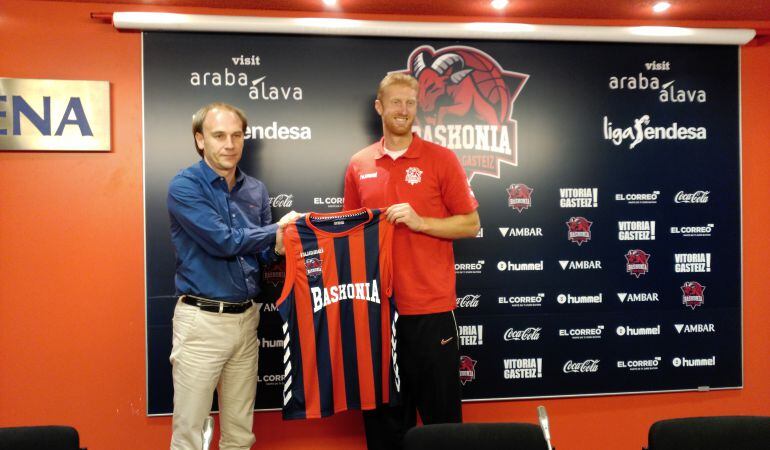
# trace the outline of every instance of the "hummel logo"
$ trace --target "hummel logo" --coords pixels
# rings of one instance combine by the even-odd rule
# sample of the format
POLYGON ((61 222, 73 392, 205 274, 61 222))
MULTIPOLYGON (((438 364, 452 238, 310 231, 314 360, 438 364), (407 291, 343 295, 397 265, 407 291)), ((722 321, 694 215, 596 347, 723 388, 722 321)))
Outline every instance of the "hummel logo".
POLYGON ((453 340, 454 337, 452 337, 445 339, 441 339, 441 344, 442 346, 447 344, 448 343, 453 340))

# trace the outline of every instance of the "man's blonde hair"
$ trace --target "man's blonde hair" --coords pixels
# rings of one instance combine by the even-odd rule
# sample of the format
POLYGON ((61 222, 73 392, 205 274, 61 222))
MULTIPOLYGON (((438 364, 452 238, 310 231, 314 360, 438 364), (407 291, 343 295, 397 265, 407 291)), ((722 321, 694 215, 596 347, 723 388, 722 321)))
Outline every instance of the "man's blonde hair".
POLYGON ((192 130, 195 148, 199 155, 203 158, 203 149, 198 148, 197 141, 195 138, 196 133, 200 133, 203 134, 203 124, 208 113, 213 109, 219 109, 231 111, 238 116, 242 124, 242 130, 245 134, 247 127, 247 119, 245 113, 240 109, 227 103, 221 102, 213 102, 202 107, 192 116, 192 130))
POLYGON ((418 92, 418 83, 417 79, 407 73, 393 72, 385 76, 380 82, 377 93, 377 100, 381 100, 384 90, 390 86, 395 85, 401 85, 408 86, 418 92))

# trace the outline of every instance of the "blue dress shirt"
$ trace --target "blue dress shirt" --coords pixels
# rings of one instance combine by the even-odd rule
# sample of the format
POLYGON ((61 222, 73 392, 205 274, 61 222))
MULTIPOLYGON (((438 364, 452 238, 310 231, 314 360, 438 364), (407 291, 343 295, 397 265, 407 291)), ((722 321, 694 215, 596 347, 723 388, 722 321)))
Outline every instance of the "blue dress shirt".
POLYGON ((259 261, 266 263, 274 259, 273 249, 277 225, 272 223, 268 191, 263 183, 237 169, 235 186, 229 192, 226 180, 211 169, 202 159, 201 161, 179 172, 170 183, 167 201, 170 218, 171 237, 176 251, 176 268, 175 283, 177 295, 187 294, 229 302, 241 302, 255 297, 259 291, 259 261))

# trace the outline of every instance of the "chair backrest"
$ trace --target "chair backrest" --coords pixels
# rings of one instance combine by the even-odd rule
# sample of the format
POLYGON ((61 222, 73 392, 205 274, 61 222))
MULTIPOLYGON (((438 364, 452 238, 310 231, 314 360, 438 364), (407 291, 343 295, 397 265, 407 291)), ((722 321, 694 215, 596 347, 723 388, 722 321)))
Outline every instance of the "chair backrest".
POLYGON ((0 428, 0 449, 19 450, 81 450, 79 446, 79 436, 75 428, 67 426, 30 426, 26 427, 20 427, 0 428))
POLYGON ((499 449, 524 450, 547 450, 547 444, 539 426, 534 424, 524 423, 465 423, 461 424, 438 424, 415 427, 408 431, 405 437, 405 450, 427 450, 431 449, 450 450, 476 450, 499 449))
POLYGON ((697 417, 662 420, 654 423, 650 428, 648 438, 649 450, 765 450, 770 449, 770 417, 754 416, 715 416, 713 417, 697 417))

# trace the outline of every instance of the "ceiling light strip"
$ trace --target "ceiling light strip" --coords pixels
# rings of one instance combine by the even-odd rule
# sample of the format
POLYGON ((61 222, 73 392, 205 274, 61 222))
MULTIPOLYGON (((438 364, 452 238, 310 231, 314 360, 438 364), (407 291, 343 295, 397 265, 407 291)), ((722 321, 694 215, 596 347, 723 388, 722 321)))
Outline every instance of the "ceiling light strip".
POLYGON ((493 22, 481 23, 411 22, 313 18, 277 18, 241 16, 204 15, 140 12, 114 12, 113 23, 116 29, 177 31, 258 33, 338 35, 437 38, 567 41, 699 44, 744 45, 757 35, 754 29, 726 29, 702 28, 654 27, 585 26, 537 25, 493 22))

